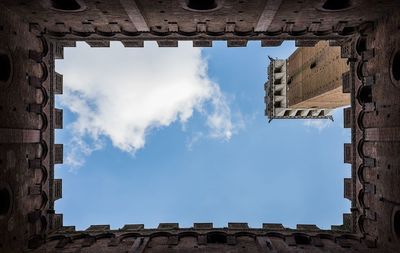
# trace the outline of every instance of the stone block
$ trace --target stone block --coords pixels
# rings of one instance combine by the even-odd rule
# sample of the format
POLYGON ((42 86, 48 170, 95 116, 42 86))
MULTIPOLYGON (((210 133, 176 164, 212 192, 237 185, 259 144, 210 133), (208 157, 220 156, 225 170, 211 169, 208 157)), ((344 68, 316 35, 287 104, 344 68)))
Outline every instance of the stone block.
POLYGON ((179 229, 179 224, 177 223, 160 223, 158 227, 158 229, 165 229, 170 230, 175 229, 179 229))
POLYGON ((58 199, 62 198, 62 179, 54 179, 53 182, 53 188, 54 200, 58 200, 58 199))
POLYGON ((57 129, 62 129, 63 127, 63 111, 64 110, 60 109, 55 108, 54 111, 54 128, 57 129))
POLYGON ((63 162, 63 144, 54 144, 54 163, 57 164, 62 164, 63 162))
POLYGON ((261 47, 276 47, 281 46, 281 45, 283 42, 283 40, 271 39, 263 39, 265 40, 261 40, 261 47))
POLYGON ((194 229, 213 229, 213 223, 194 223, 194 229))
POLYGON ((54 94, 63 94, 63 75, 59 74, 60 73, 55 72, 55 79, 54 84, 55 82, 54 89, 54 94))
POLYGON ((174 40, 160 40, 158 41, 157 42, 158 46, 161 47, 178 47, 178 41, 174 40))
POLYGON ((352 201, 353 197, 353 193, 352 195, 353 190, 352 185, 352 179, 350 178, 345 178, 344 181, 344 198, 348 199, 348 200, 352 201))
POLYGON ((194 40, 193 43, 193 47, 212 47, 212 41, 210 40, 194 40))
POLYGON ((352 150, 352 144, 348 143, 345 143, 344 146, 344 163, 348 163, 351 164, 352 162, 352 155, 353 157, 352 150))

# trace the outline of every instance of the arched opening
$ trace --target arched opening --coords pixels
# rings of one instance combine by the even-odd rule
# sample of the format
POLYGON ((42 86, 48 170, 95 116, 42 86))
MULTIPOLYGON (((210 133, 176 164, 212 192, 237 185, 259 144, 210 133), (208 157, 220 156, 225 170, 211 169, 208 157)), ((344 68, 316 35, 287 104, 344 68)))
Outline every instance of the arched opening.
POLYGON ((5 82, 7 82, 9 79, 11 75, 11 61, 7 54, 0 53, 0 81, 5 82))
POLYGON ((11 207, 11 196, 10 191, 6 188, 2 187, 0 190, 0 216, 7 215, 11 207))
POLYGON ((217 2, 214 0, 187 0, 187 4, 188 8, 195 10, 199 10, 202 11, 215 9, 217 6, 217 2))
POLYGON ((308 236, 300 234, 295 234, 294 237, 296 244, 301 245, 305 245, 310 244, 310 238, 308 236))
POLYGON ((400 210, 397 210, 394 215, 393 218, 393 226, 394 232, 398 239, 399 237, 400 239, 400 210))
POLYGON ((333 11, 345 9, 351 6, 351 1, 349 0, 326 0, 322 7, 323 8, 327 10, 333 10, 333 11))
POLYGON ((372 101, 372 90, 371 86, 363 86, 360 91, 359 94, 358 98, 360 102, 360 103, 364 104, 367 103, 371 103, 372 101))
POLYGON ((76 11, 80 9, 81 7, 81 5, 75 0, 51 0, 51 4, 53 8, 66 11, 76 11))
POLYGON ((207 243, 220 243, 222 244, 227 242, 227 236, 223 233, 211 233, 207 234, 207 243))
POLYGON ((366 51, 367 45, 367 41, 365 37, 359 37, 359 39, 357 41, 356 46, 356 50, 359 55, 361 55, 362 52, 366 51))
POLYGON ((397 51, 393 57, 391 67, 391 72, 393 77, 395 81, 400 81, 400 51, 397 51))
POLYGON ((311 69, 315 68, 317 64, 316 63, 315 61, 311 63, 310 68, 311 69))

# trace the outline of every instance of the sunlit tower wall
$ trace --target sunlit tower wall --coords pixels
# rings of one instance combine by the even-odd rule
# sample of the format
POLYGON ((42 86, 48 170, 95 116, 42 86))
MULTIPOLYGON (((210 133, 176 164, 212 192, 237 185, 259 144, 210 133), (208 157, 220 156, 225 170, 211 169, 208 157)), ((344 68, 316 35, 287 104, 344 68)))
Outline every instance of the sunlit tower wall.
POLYGON ((342 84, 342 74, 349 70, 346 60, 340 57, 340 47, 329 46, 329 41, 320 41, 313 47, 300 47, 287 59, 287 103, 289 108, 308 109, 312 108, 325 109, 332 109, 344 106, 350 105, 350 93, 343 93, 342 84))
POLYGON ((266 94, 265 99, 266 109, 265 114, 269 119, 269 121, 276 119, 332 119, 332 111, 331 109, 315 107, 303 108, 291 107, 288 102, 288 93, 289 89, 288 74, 287 67, 288 69, 288 61, 283 59, 276 59, 270 58, 270 63, 268 67, 268 80, 265 84, 264 88, 266 94))

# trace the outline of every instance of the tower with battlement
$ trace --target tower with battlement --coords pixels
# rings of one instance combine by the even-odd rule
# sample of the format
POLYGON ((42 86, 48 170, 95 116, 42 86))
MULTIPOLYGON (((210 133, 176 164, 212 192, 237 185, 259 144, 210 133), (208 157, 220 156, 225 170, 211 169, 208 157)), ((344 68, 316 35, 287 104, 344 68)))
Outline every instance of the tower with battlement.
POLYGON ((329 46, 329 41, 320 41, 312 47, 300 47, 287 59, 274 59, 270 58, 270 63, 268 67, 268 80, 265 84, 265 98, 266 108, 265 112, 269 119, 332 119, 333 109, 350 105, 350 94, 343 92, 342 85, 342 75, 349 70, 346 60, 340 57, 340 47, 336 46, 329 46))
MULTIPOLYGON (((106 1, 82 0, 2 0, 0 4, 0 252, 143 252, 397 252, 400 247, 400 164, 399 156, 400 150, 400 32, 399 1, 318 0, 305 1, 283 0, 205 0, 110 0, 106 1), (350 212, 343 215, 343 224, 334 225, 330 230, 322 230, 311 224, 300 224, 294 229, 286 228, 280 224, 264 223, 253 229, 245 223, 231 223, 222 228, 214 228, 212 223, 197 223, 188 228, 181 228, 177 223, 164 223, 155 228, 145 228, 140 224, 128 224, 120 229, 112 229, 107 225, 94 225, 83 231, 76 231, 74 226, 63 226, 63 215, 55 212, 54 204, 62 195, 62 181, 53 177, 58 164, 63 162, 63 144, 55 143, 54 132, 63 127, 63 112, 54 105, 54 97, 63 95, 63 75, 55 71, 55 59, 63 59, 63 47, 73 47, 77 41, 84 41, 92 47, 107 47, 111 41, 120 41, 125 47, 143 47, 144 41, 156 41, 160 47, 175 47, 181 39, 192 41, 194 47, 211 47, 214 41, 226 41, 228 47, 245 47, 248 41, 258 41, 262 47, 278 46, 285 40, 295 40, 298 47, 315 46, 318 41, 329 40, 331 45, 340 46, 340 57, 349 65, 341 79, 344 94, 350 97, 350 107, 344 109, 344 128, 351 128, 351 142, 344 145, 344 162, 351 164, 351 177, 344 180, 344 196, 352 201, 350 212)), ((290 88, 285 92, 289 99, 284 106, 295 106, 297 111, 310 106, 312 95, 304 89, 301 98, 292 97, 290 88)), ((299 78, 292 73, 292 79, 286 78, 286 85, 290 87, 299 78)), ((331 99, 329 95, 317 103, 324 103, 331 99)), ((293 65, 285 67, 290 74, 293 65)), ((298 82, 304 86, 304 78, 298 82)))

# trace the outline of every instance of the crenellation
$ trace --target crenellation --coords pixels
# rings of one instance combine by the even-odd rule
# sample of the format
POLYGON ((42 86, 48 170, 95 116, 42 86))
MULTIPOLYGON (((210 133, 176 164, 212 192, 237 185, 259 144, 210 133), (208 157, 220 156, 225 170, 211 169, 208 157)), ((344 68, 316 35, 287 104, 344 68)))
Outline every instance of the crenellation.
POLYGON ((62 198, 62 179, 54 179, 53 182, 53 192, 54 196, 53 197, 54 201, 58 200, 58 199, 62 198))
POLYGON ((281 230, 285 230, 284 226, 282 224, 278 223, 263 223, 262 227, 264 228, 262 229, 269 230, 276 230, 280 231, 281 230))
POLYGON ((245 47, 247 46, 247 42, 249 41, 245 40, 228 40, 227 43, 227 47, 245 47))
POLYGON ((344 231, 352 231, 353 217, 354 216, 350 213, 344 213, 343 216, 343 224, 341 225, 335 225, 331 226, 332 231, 333 230, 344 231))
POLYGON ((205 229, 209 230, 213 229, 213 223, 194 223, 193 226, 194 229, 198 230, 205 229))
POLYGON ((52 223, 51 225, 51 229, 56 230, 57 230, 63 227, 63 214, 52 214, 52 218, 50 219, 52 223))
POLYGON ((352 158, 353 154, 352 153, 352 144, 350 143, 345 143, 344 146, 344 163, 347 163, 352 164, 352 158))
POLYGON ((124 46, 125 47, 136 47, 140 48, 144 47, 144 42, 139 40, 136 41, 132 40, 121 40, 121 42, 124 46))
POLYGON ((296 40, 295 42, 295 46, 298 47, 314 47, 318 42, 318 40, 296 40))
POLYGON ((354 123, 352 121, 352 114, 351 107, 347 107, 343 109, 343 119, 344 117, 343 121, 344 123, 343 127, 346 128, 351 128, 351 127, 354 123))
POLYGON ((62 226, 55 232, 60 233, 68 233, 75 232, 76 230, 75 226, 62 226))
POLYGON ((64 110, 60 109, 55 108, 54 111, 54 128, 57 129, 62 129, 63 127, 63 111, 64 110))
POLYGON ((168 229, 168 230, 171 229, 179 229, 179 224, 177 223, 161 223, 158 225, 158 229, 165 229, 163 230, 168 229))
POLYGON ((53 90, 55 95, 58 95, 63 94, 63 75, 59 74, 60 73, 55 72, 55 77, 54 86, 53 90))
POLYGON ((242 230, 247 229, 249 228, 248 223, 239 223, 231 222, 229 223, 228 224, 228 228, 233 230, 234 229, 238 229, 242 230))
POLYGON ((193 40, 193 47, 212 47, 212 41, 210 40, 193 40))
POLYGON ((110 225, 91 225, 84 231, 93 232, 97 232, 110 230, 110 225))
POLYGON ((185 243, 190 241, 185 239, 193 238, 197 245, 203 247, 203 249, 211 249, 216 246, 224 248, 225 246, 241 248, 243 246, 256 249, 260 248, 270 250, 287 250, 291 247, 299 246, 308 247, 311 249, 317 248, 324 249, 333 249, 338 250, 342 248, 357 249, 364 249, 364 252, 368 252, 362 245, 360 238, 348 235, 315 233, 309 234, 294 232, 289 232, 285 234, 273 233, 267 233, 257 230, 246 230, 246 232, 239 230, 228 231, 214 230, 199 233, 195 231, 189 231, 186 229, 174 230, 168 230, 164 232, 156 231, 152 229, 134 233, 121 233, 121 230, 102 233, 97 229, 83 233, 76 232, 72 234, 64 234, 50 238, 56 248, 67 250, 76 246, 73 245, 88 247, 94 252, 101 245, 117 249, 123 246, 123 241, 127 241, 128 238, 134 238, 131 245, 131 249, 141 250, 162 249, 162 247, 170 247, 178 249, 189 249, 193 247, 185 243))
POLYGON ((110 47, 110 41, 98 40, 85 40, 86 43, 91 47, 110 47))
POLYGON ((353 188, 352 183, 352 179, 350 178, 345 178, 344 181, 344 198, 345 198, 351 201, 353 200, 352 190, 353 188))
POLYGON ((143 230, 144 228, 144 224, 127 224, 123 226, 121 230, 126 231, 134 231, 143 230))
POLYGON ((351 73, 352 72, 348 71, 342 74, 342 92, 345 93, 350 93, 351 91, 351 73))
POLYGON ((63 162, 63 144, 54 144, 54 163, 57 164, 62 164, 63 162))
POLYGON ((282 45, 283 41, 284 40, 282 40, 264 39, 265 40, 261 40, 261 46, 264 47, 277 47, 282 45))
POLYGON ((174 40, 158 40, 157 43, 159 47, 178 47, 178 41, 174 40))
POLYGON ((318 231, 321 229, 314 224, 297 224, 296 227, 297 230, 302 231, 318 231))

